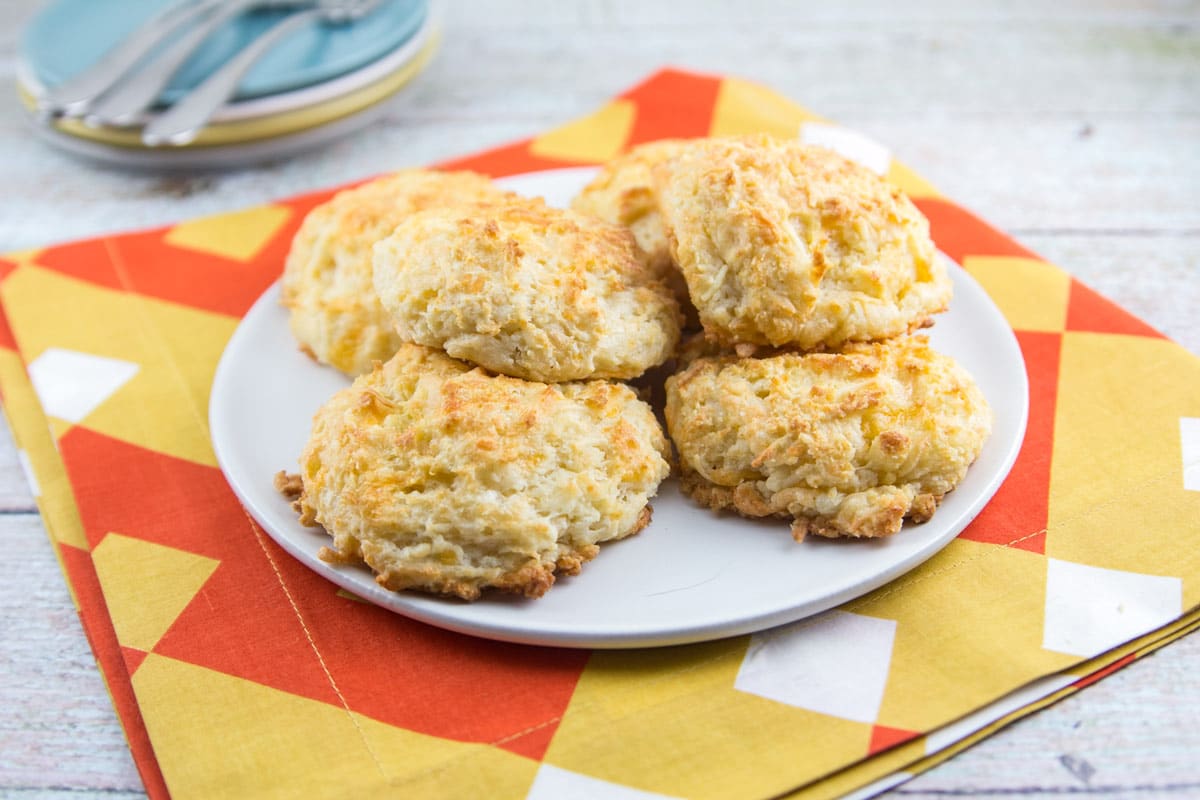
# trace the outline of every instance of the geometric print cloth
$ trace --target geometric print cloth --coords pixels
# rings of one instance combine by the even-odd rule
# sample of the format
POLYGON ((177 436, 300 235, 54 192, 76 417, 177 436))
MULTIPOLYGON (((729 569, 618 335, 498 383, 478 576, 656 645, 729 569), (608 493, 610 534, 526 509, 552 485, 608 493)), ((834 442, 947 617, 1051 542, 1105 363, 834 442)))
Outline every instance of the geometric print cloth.
POLYGON ((961 535, 931 560, 884 587, 818 616, 752 635, 680 647, 594 652, 496 643, 431 627, 360 602, 289 557, 244 513, 216 465, 207 431, 207 400, 216 363, 240 318, 279 275, 291 238, 305 213, 333 190, 181 224, 10 254, 0 261, 0 388, 20 454, 148 793, 154 798, 402 797, 813 798, 872 793, 896 785, 1005 724, 1082 687, 1200 625, 1200 359, 939 194, 880 145, 747 81, 664 69, 587 116, 537 137, 442 164, 497 176, 602 162, 638 143, 660 138, 767 132, 830 146, 876 170, 907 192, 931 221, 934 241, 985 288, 1015 330, 1031 384, 1028 428, 1016 465, 994 499, 961 535))

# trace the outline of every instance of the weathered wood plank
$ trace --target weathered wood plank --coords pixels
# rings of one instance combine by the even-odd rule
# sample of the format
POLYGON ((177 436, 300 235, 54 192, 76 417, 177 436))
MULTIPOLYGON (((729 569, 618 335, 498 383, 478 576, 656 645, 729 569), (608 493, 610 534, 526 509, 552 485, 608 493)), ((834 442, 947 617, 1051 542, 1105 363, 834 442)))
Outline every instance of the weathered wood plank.
MULTIPOLYGON (((187 180, 138 177, 82 165, 44 147, 31 137, 15 103, 0 106, 0 149, 8 158, 6 191, 0 198, 0 249, 20 248, 107 231, 147 226, 270 199, 494 144, 576 117, 665 62, 740 75, 764 82, 826 115, 870 132, 952 194, 1003 226, 1025 229, 1070 228, 1097 229, 1200 229, 1200 148, 1196 100, 1200 95, 1200 34, 1194 2, 1143 9, 1132 3, 1071 3, 1047 12, 1036 4, 886 4, 865 1, 816 9, 807 4, 756 2, 731 14, 727 3, 696 3, 683 20, 670 4, 634 3, 448 4, 444 50, 384 122, 348 141, 285 164, 187 180)), ((16 39, 12 32, 32 6, 13 3, 4 13, 10 38, 0 40, 0 77, 13 75, 16 39)))
POLYGON ((1195 710, 1200 699, 1200 681, 1194 667, 1200 657, 1200 637, 1193 633, 1047 709, 1018 722, 976 746, 896 790, 897 796, 931 798, 949 794, 985 797, 1029 792, 1034 795, 1089 793, 1122 796, 1194 797, 1200 794, 1200 768, 1194 755, 1200 752, 1200 727, 1195 725, 1195 710))
POLYGON ((516 26, 499 35, 491 28, 450 28, 439 70, 447 79, 438 94, 439 102, 456 101, 468 109, 473 98, 502 89, 513 106, 528 110, 559 109, 579 98, 600 98, 665 63, 764 81, 829 116, 862 111, 906 115, 931 109, 953 113, 1082 114, 1195 113, 1184 89, 1195 91, 1200 32, 1187 23, 1145 25, 1103 24, 1094 21, 964 22, 933 23, 885 17, 837 23, 814 20, 746 17, 748 27, 622 26, 567 28, 553 33, 553 43, 547 48, 548 32, 535 26, 516 26), (540 49, 545 61, 530 60, 527 53, 540 49), (506 68, 489 72, 486 65, 504 64, 506 68))
POLYGON ((142 787, 121 730, 41 522, 36 515, 0 516, 0 535, 10 565, 20 565, 20 575, 0 581, 0 695, 0 754, 0 796, 18 789, 67 789, 75 796, 83 789, 135 791, 142 787))
POLYGON ((35 504, 25 472, 22 466, 6 419, 0 419, 0 515, 16 512, 35 512, 35 504))
MULTIPOLYGON (((947 119, 903 122, 851 114, 845 122, 889 144, 894 152, 948 194, 998 226, 1021 233, 1056 231, 1200 232, 1200 148, 1200 121, 1113 121, 1095 124, 1080 120, 1025 121, 1013 126, 1010 121, 947 119)), ((395 117, 363 131, 358 137, 295 161, 231 173, 186 178, 138 176, 79 165, 29 139, 17 139, 3 149, 12 162, 6 170, 8 193, 0 198, 0 251, 28 248, 108 232, 147 227, 264 202, 398 168, 427 163, 532 134, 542 125, 525 121, 502 120, 464 125, 459 121, 412 120, 395 117), (54 181, 46 179, 53 166, 54 181)))
POLYGON ((1018 234, 1061 231, 1117 231, 1125 233, 1175 231, 1200 232, 1200 146, 1200 119, 1097 121, 1086 118, 1045 120, 916 118, 903 121, 852 115, 842 122, 863 130, 891 146, 894 153, 949 196, 1001 228, 1018 234))
POLYGON ((1087 284, 1200 356, 1200 235, 1095 235, 1022 232, 1016 238, 1048 260, 1062 267, 1087 284))
MULTIPOLYGON (((1004 227, 1023 229, 1200 229, 1200 116, 1200 28, 1168 13, 1137 25, 1067 17, 996 23, 996 13, 960 16, 952 25, 931 26, 920 17, 881 10, 876 19, 799 17, 741 30, 740 14, 726 26, 712 24, 684 30, 662 23, 661 11, 555 4, 568 10, 487 15, 453 4, 443 53, 382 122, 354 138, 288 163, 184 180, 134 176, 81 164, 50 150, 31 137, 15 103, 0 106, 0 149, 8 158, 6 191, 0 198, 0 249, 20 248, 107 231, 147 226, 270 199, 502 142, 587 113, 612 94, 666 62, 737 74, 765 82, 816 111, 873 134, 946 191, 1004 227), (556 19, 576 21, 610 16, 573 27, 556 19)), ((0 54, 0 75, 12 73, 12 53, 0 54)), ((771 14, 798 14, 799 4, 777 4, 771 14)))

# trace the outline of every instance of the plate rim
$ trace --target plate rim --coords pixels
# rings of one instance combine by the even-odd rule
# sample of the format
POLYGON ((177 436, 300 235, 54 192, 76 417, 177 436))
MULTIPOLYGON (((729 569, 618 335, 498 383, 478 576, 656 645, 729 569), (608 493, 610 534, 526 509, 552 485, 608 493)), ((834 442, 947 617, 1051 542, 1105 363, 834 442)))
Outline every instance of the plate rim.
MULTIPOLYGON (((1017 338, 998 306, 971 275, 950 259, 958 292, 960 281, 985 302, 1003 323, 1003 344, 1019 365, 1020 385, 1011 388, 1018 412, 1017 428, 1009 440, 995 445, 1004 447, 1000 462, 987 482, 949 524, 945 532, 869 578, 802 604, 771 609, 740 616, 733 622, 719 620, 670 629, 630 629, 622 624, 591 625, 585 633, 570 627, 570 620, 552 623, 543 622, 534 630, 493 620, 471 621, 449 610, 473 607, 453 600, 391 591, 376 585, 366 567, 332 565, 313 557, 300 542, 276 530, 257 498, 248 494, 228 470, 231 460, 226 441, 215 433, 224 426, 223 409, 218 397, 233 369, 227 356, 251 331, 243 323, 263 305, 277 306, 279 280, 270 285, 243 316, 223 351, 214 374, 209 397, 209 422, 212 444, 223 476, 241 504, 273 541, 305 566, 344 589, 391 612, 444 629, 478 637, 520 644, 595 649, 623 649, 664 646, 715 640, 743 635, 808 618, 868 593, 904 575, 945 548, 988 505, 1010 473, 1019 454, 1027 428, 1029 409, 1028 371, 1017 338)), ((569 167, 505 176, 510 179, 571 178, 596 169, 592 167, 569 167)), ((304 533, 327 540, 329 536, 318 529, 304 529, 304 533)))
MULTIPOLYGON (((430 14, 430 0, 395 0, 395 3, 412 2, 413 8, 394 10, 394 15, 405 14, 398 32, 385 25, 378 39, 390 44, 375 44, 370 50, 376 54, 365 60, 360 56, 341 54, 339 60, 293 68, 290 72, 265 78, 258 77, 251 68, 237 94, 240 100, 263 98, 308 87, 332 80, 365 66, 400 46, 418 30, 430 14)), ((55 0, 42 5, 30 19, 19 40, 17 48, 19 58, 28 61, 33 74, 38 76, 39 82, 56 85, 78 73, 59 74, 37 57, 39 45, 50 26, 58 17, 67 14, 75 0, 55 0)), ((183 89, 170 83, 163 91, 163 97, 172 102, 176 100, 183 89)), ((150 13, 157 13, 168 3, 156 0, 150 13)))
MULTIPOLYGON (((417 30, 403 42, 377 59, 357 68, 326 80, 279 92, 231 101, 217 110, 210 121, 209 126, 252 122, 260 118, 321 106, 339 98, 381 81, 398 72, 420 57, 425 47, 441 28, 435 8, 431 7, 417 30)), ((17 53, 14 69, 18 92, 24 91, 35 100, 48 92, 47 87, 40 79, 24 54, 17 53)), ((129 124, 133 127, 144 125, 153 115, 149 112, 139 112, 129 124)))

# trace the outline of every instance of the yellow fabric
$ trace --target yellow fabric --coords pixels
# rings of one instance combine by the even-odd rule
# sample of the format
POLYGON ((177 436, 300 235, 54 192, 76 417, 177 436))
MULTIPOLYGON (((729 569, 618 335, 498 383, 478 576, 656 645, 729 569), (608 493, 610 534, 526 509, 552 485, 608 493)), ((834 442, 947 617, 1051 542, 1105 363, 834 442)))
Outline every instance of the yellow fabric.
MULTIPOLYGON (((51 347, 87 352, 136 364, 138 372, 81 423, 85 427, 138 445, 211 466, 216 464, 207 430, 207 397, 216 363, 237 322, 231 317, 135 294, 106 289, 33 265, 20 267, 0 285, 0 294, 11 324, 20 330, 22 347, 27 364, 51 347), (153 414, 141 413, 145 409, 155 409, 153 414)), ((70 427, 65 425, 56 431, 60 438, 70 427)))
POLYGON ((802 123, 821 119, 795 103, 773 92, 761 85, 735 78, 725 78, 719 87, 709 135, 718 136, 766 133, 788 138, 796 136, 802 123))
POLYGON ((151 651, 185 606, 192 601, 219 563, 212 559, 110 532, 93 550, 92 557, 115 626, 118 639, 122 645, 145 651, 151 651))
POLYGON ((933 185, 925 181, 922 177, 899 161, 893 159, 886 174, 886 179, 911 197, 939 197, 940 194, 933 185))
POLYGON ((633 104, 623 99, 611 102, 589 116, 535 138, 530 144, 530 152, 539 157, 569 161, 604 161, 612 158, 620 152, 634 123, 636 110, 633 104))
POLYGON ((740 691, 733 684, 749 639, 741 637, 732 640, 647 651, 595 653, 582 677, 545 760, 555 765, 647 791, 690 798, 724 798, 737 795, 770 797, 789 788, 789 771, 815 763, 830 751, 851 757, 866 750, 871 726, 856 722, 834 719, 740 691), (690 746, 671 763, 662 763, 658 742, 687 741, 690 746), (820 752, 798 739, 795 732, 821 726, 820 752), (718 777, 702 767, 714 757, 730 766, 718 777), (595 734, 599 729, 608 732, 600 739, 595 734))
POLYGON ((1182 490, 1179 418, 1200 416, 1200 377, 1195 368, 1195 356, 1168 340, 1070 331, 1063 336, 1054 454, 1051 472, 1050 517, 1047 556, 1101 567, 1183 578, 1185 609, 1200 601, 1200 492, 1182 490), (1139 537, 1129 535, 1130 530, 1145 530, 1149 524, 1161 536, 1170 537, 1169 546, 1149 549, 1139 537), (1161 525, 1150 520, 1177 520, 1161 525))
POLYGON ((980 283, 1003 313, 1012 327, 1019 330, 1057 332, 1065 330, 1070 279, 1067 273, 1045 262, 1034 259, 1012 257, 976 256, 964 260, 963 267, 980 283))
POLYGON ((38 507, 47 530, 56 542, 87 551, 88 545, 70 487, 70 483, 55 445, 50 426, 27 377, 22 359, 14 351, 0 350, 0 384, 3 388, 3 408, 12 429, 16 446, 28 461, 32 472, 31 481, 38 507))
POLYGON ((878 723, 907 730, 931 730, 953 720, 965 708, 980 706, 1036 677, 1065 667, 1074 659, 1042 649, 1040 621, 1045 593, 1045 558, 1039 554, 977 542, 956 540, 925 564, 924 569, 902 577, 860 600, 845 605, 846 610, 898 621, 889 679, 878 723), (975 587, 971 594, 957 597, 951 610, 943 597, 944 589, 937 577, 952 573, 956 582, 975 587), (954 640, 966 629, 986 629, 994 634, 968 648, 957 646, 954 640), (953 652, 953 659, 930 659, 930 652, 953 652), (1004 661, 1005 670, 993 670, 992 665, 1004 661), (995 601, 1001 595, 1011 601, 1002 605, 995 601), (945 623, 950 613, 956 618, 953 626, 945 623), (1020 598, 1015 608, 1011 598, 1020 598))
POLYGON ((166 242, 174 246, 242 261, 248 260, 260 251, 265 243, 274 238, 278 230, 293 214, 288 207, 266 205, 231 213, 210 216, 183 222, 173 227, 164 238, 166 242))
POLYGON ((177 660, 150 653, 133 678, 158 755, 174 800, 260 797, 266 798, 386 796, 444 798, 521 796, 531 783, 537 764, 493 747, 458 743, 389 726, 330 705, 292 695, 177 660))

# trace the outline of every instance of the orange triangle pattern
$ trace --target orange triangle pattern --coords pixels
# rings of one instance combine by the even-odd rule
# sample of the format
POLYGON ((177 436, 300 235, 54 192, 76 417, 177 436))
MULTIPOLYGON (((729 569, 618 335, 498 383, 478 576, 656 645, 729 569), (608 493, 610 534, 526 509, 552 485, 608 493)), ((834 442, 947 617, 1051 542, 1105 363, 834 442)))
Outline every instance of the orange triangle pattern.
POLYGON ((1061 334, 1017 331, 1016 336, 1024 357, 1029 381, 1029 414, 1024 441, 1013 468, 993 499, 958 537, 963 539, 1011 546, 1044 554, 1049 505, 1049 482, 1061 339, 1061 334))
POLYGON ((1144 322, 1128 313, 1077 280, 1071 279, 1066 326, 1068 330, 1140 336, 1156 338, 1165 338, 1162 334, 1144 322))
POLYGON ((665 138, 692 138, 706 136, 711 128, 712 116, 721 82, 719 78, 667 69, 659 73, 620 96, 633 102, 639 110, 653 109, 653 113, 637 113, 627 146, 665 138))
POLYGON ((1133 652, 1126 655, 1109 665, 1074 682, 1072 686, 1076 688, 1083 688, 1097 682, 1134 662, 1139 657, 1137 653, 1133 652))
POLYGON ((119 274, 114 267, 106 239, 94 239, 54 246, 46 249, 37 256, 36 263, 62 274, 112 289, 120 289, 125 288, 119 274))
POLYGON ((539 738, 522 732, 539 730, 562 715, 587 658, 586 651, 543 649, 480 640, 417 623, 368 604, 354 603, 338 596, 336 588, 284 552, 249 520, 218 470, 116 440, 78 426, 64 435, 59 446, 72 478, 86 535, 94 547, 109 531, 220 560, 220 565, 154 647, 154 652, 330 704, 343 705, 370 717, 421 732, 464 741, 495 742, 524 755, 537 749, 539 738), (253 593, 253 614, 231 616, 227 610, 247 607, 247 592, 253 593), (111 503, 111 497, 140 496, 138 503, 111 503))
POLYGON ((18 350, 18 345, 13 331, 5 315, 0 314, 0 347, 14 352, 18 350))
POLYGON ((556 718, 541 725, 529 729, 507 739, 496 742, 496 746, 525 757, 538 761, 542 760, 559 726, 560 718, 556 718))
POLYGON ((872 728, 868 752, 870 756, 909 741, 919 736, 919 732, 875 724, 872 728))
POLYGON ((76 596, 80 619, 105 681, 148 796, 157 800, 169 800, 169 794, 134 694, 128 669, 111 620, 104 602, 102 590, 89 554, 70 545, 58 544, 57 548, 65 574, 76 596))
POLYGON ((111 250, 130 289, 140 294, 203 309, 240 317, 271 283, 278 278, 279 266, 288 249, 296 224, 291 222, 250 263, 242 263, 169 245, 163 239, 169 229, 160 229, 123 235, 110 240, 111 250))
POLYGON ((1030 258, 1038 258, 1035 254, 960 207, 944 199, 927 197, 913 197, 913 202, 930 221, 932 237, 939 248, 957 263, 962 264, 965 257, 971 255, 1011 256, 1030 258))
POLYGON ((122 645, 121 649, 126 668, 130 676, 136 673, 137 669, 145 659, 149 653, 145 651, 122 645))

